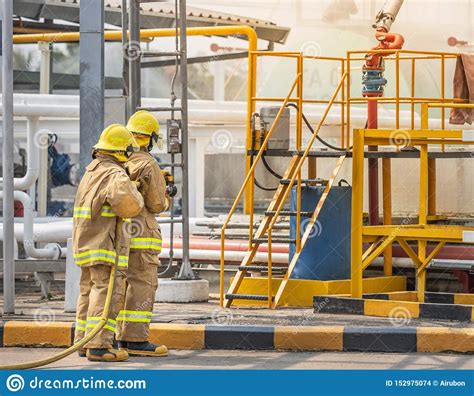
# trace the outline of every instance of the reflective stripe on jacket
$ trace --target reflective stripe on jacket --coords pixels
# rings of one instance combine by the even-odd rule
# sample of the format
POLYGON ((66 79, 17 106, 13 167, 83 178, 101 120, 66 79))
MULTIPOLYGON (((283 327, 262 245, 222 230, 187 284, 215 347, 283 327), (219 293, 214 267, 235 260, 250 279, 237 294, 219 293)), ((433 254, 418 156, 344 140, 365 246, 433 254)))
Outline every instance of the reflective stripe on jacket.
POLYGON ((167 204, 166 193, 166 183, 158 163, 152 155, 145 151, 141 151, 132 154, 127 164, 131 180, 140 182, 139 190, 144 198, 144 206, 140 214, 136 216, 132 219, 131 231, 131 243, 130 248, 134 251, 151 253, 155 254, 156 259, 155 263, 159 264, 158 254, 161 250, 162 240, 160 228, 155 218, 156 214, 161 213, 165 209, 167 204))
POLYGON ((130 179, 122 165, 109 156, 100 154, 88 166, 78 188, 75 201, 73 219, 73 252, 75 263, 80 266, 89 266, 99 264, 112 265, 116 263, 120 267, 125 268, 128 264, 130 237, 126 229, 130 218, 140 213, 144 203, 142 196, 130 179))

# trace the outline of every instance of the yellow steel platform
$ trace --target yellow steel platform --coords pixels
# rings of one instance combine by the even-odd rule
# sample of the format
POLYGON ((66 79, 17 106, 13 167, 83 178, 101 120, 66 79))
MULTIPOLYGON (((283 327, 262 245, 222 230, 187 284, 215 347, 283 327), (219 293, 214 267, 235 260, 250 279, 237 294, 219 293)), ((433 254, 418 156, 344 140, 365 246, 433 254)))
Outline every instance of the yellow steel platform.
MULTIPOLYGON (((281 306, 296 307, 313 307, 313 296, 351 294, 351 279, 343 280, 327 281, 311 280, 289 279, 287 285, 281 298, 281 306)), ((404 291, 406 290, 406 277, 402 276, 393 276, 389 277, 376 277, 363 279, 363 293, 386 293, 404 291)), ((239 290, 239 294, 254 295, 267 295, 268 278, 264 277, 248 277, 243 279, 239 290)), ((232 306, 266 306, 268 301, 240 300, 233 300, 232 306)), ((272 289, 277 291, 282 279, 275 277, 272 281, 272 289)))

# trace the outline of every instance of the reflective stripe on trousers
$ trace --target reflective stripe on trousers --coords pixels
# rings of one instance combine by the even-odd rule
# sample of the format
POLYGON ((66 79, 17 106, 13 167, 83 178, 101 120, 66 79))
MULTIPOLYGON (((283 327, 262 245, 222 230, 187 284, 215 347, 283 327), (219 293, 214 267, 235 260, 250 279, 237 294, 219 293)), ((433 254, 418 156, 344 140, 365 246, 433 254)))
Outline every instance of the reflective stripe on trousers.
MULTIPOLYGON (((102 319, 99 317, 87 317, 87 322, 86 327, 87 329, 91 329, 95 327, 99 322, 102 319)), ((110 317, 107 321, 107 322, 103 328, 111 331, 114 332, 116 331, 116 320, 110 319, 110 317)))
MULTIPOLYGON (((109 262, 115 265, 116 257, 116 252, 102 249, 96 250, 90 250, 74 255, 74 260, 77 266, 83 265, 95 261, 102 261, 109 262)), ((129 257, 120 255, 118 258, 118 267, 124 268, 128 267, 128 263, 129 257)))
POLYGON ((118 316, 117 317, 117 321, 123 321, 145 323, 150 323, 153 313, 148 311, 139 311, 121 310, 118 316))
POLYGON ((151 249, 160 252, 162 247, 162 240, 157 238, 147 237, 139 237, 135 238, 131 238, 130 245, 130 249, 151 249))
POLYGON ((101 261, 109 262, 115 265, 116 253, 113 251, 102 249, 97 249, 95 250, 89 250, 78 254, 74 254, 74 260, 77 265, 81 265, 100 260, 101 261))
POLYGON ((75 329, 77 331, 86 331, 86 327, 87 323, 86 320, 81 320, 83 319, 76 318, 75 329))

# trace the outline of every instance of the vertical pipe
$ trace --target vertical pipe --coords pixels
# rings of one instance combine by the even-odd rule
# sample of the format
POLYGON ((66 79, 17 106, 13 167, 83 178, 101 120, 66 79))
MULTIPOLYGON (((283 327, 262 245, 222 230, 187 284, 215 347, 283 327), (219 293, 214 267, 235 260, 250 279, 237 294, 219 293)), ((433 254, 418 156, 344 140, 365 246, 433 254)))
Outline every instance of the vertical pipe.
MULTIPOLYGON (((377 225, 379 222, 379 208, 378 199, 379 192, 378 173, 379 175, 378 166, 378 158, 368 158, 369 198, 369 225, 377 225)), ((367 129, 378 129, 378 100, 368 100, 368 110, 367 129)), ((377 146, 369 146, 368 151, 376 151, 378 150, 377 146)))
MULTIPOLYGON (((256 105, 253 99, 256 95, 257 67, 257 56, 251 52, 257 50, 256 44, 251 46, 249 42, 248 68, 247 89, 247 104, 246 137, 246 173, 247 175, 251 166, 250 159, 248 152, 251 148, 252 139, 251 135, 252 135, 251 119, 252 115, 255 111, 256 105)), ((252 175, 251 180, 245 191, 244 198, 244 214, 250 214, 251 208, 253 205, 254 179, 254 175, 252 175)), ((251 241, 249 243, 251 246, 251 241)))
POLYGON ((180 36, 180 66, 181 88, 181 106, 182 110, 181 115, 182 151, 182 213, 183 221, 182 228, 183 238, 182 247, 183 251, 182 260, 182 264, 179 273, 178 278, 183 279, 194 279, 195 277, 191 267, 189 256, 189 192, 188 185, 189 181, 188 166, 188 89, 187 66, 187 57, 186 6, 186 0, 179 0, 179 6, 180 36))
POLYGON ((415 94, 415 80, 416 66, 415 59, 414 57, 411 61, 411 129, 413 130, 415 127, 415 104, 414 100, 415 94))
POLYGON ((396 126, 395 124, 396 129, 400 129, 400 64, 399 51, 396 52, 395 66, 396 70, 395 71, 395 76, 396 82, 395 80, 396 88, 395 86, 396 92, 396 126))
POLYGON ((363 213, 363 190, 364 168, 364 139, 363 130, 354 130, 353 144, 352 171, 352 208, 351 256, 351 296, 354 298, 362 298, 362 293, 362 235, 363 213))
MULTIPOLYGON (((297 59, 297 74, 299 75, 297 89, 298 110, 297 113, 297 140, 296 138, 297 151, 300 151, 302 147, 302 129, 303 99, 303 57, 301 53, 297 59)), ((301 167, 300 168, 297 175, 297 203, 296 230, 296 251, 298 254, 301 250, 301 172, 302 174, 301 167)), ((311 164, 312 163, 308 162, 309 172, 311 172, 311 164)))
MULTIPOLYGON (((342 148, 346 147, 345 134, 345 127, 344 123, 345 119, 345 87, 344 82, 341 87, 341 146, 342 148)), ((341 60, 341 71, 340 78, 344 78, 343 77, 345 73, 345 64, 344 60, 341 60)), ((349 147, 349 142, 347 142, 347 147, 349 147)))
MULTIPOLYGON (((383 221, 384 225, 390 225, 392 222, 392 205, 391 182, 391 160, 388 158, 383 158, 382 161, 383 189, 383 221)), ((392 266, 392 244, 390 243, 388 247, 384 251, 384 276, 392 276, 393 269, 392 266)))
POLYGON ((129 53, 129 107, 130 114, 133 114, 137 108, 141 106, 141 92, 140 65, 141 59, 140 52, 140 0, 129 0, 129 27, 130 29, 128 49, 129 53))
POLYGON ((436 215, 436 181, 437 177, 436 164, 436 159, 430 158, 428 161, 428 216, 433 220, 436 215))
POLYGON ((350 111, 351 85, 350 64, 350 54, 348 51, 346 54, 346 67, 347 77, 346 75, 347 83, 347 106, 346 111, 347 115, 346 122, 346 144, 348 149, 350 146, 350 111))
MULTIPOLYGON (((432 158, 433 159, 428 159, 428 215, 433 219, 436 215, 436 181, 437 177, 436 170, 436 159, 432 158)), ((441 55, 441 99, 442 99, 441 103, 445 103, 445 59, 444 55, 441 55)), ((443 106, 441 109, 441 129, 445 130, 445 109, 443 106)), ((444 153, 445 146, 442 145, 441 148, 444 153)), ((428 125, 425 126, 428 128, 428 125)))
POLYGON ((80 120, 80 170, 82 175, 90 160, 90 156, 91 150, 104 126, 104 2, 93 0, 82 0, 80 4, 80 120))
POLYGON ((268 233, 268 273, 267 284, 268 308, 272 308, 273 306, 273 300, 272 279, 272 232, 271 228, 269 228, 268 233))
POLYGON ((4 313, 15 314, 15 288, 14 233, 14 180, 13 149, 14 145, 13 124, 13 45, 12 41, 13 31, 13 9, 12 0, 3 0, 2 27, 2 87, 3 127, 3 279, 4 313))
MULTIPOLYGON (((122 11, 121 15, 122 31, 121 44, 122 42, 122 58, 123 56, 122 65, 122 78, 123 88, 122 95, 127 98, 129 95, 129 69, 127 49, 129 38, 127 34, 128 26, 128 11, 127 0, 122 0, 122 11)), ((125 118, 128 119, 130 115, 130 111, 129 106, 130 105, 129 100, 126 100, 126 111, 125 118)))
MULTIPOLYGON (((425 144, 420 146, 420 185, 419 218, 419 224, 423 226, 427 224, 427 206, 428 184, 428 146, 425 144)), ((418 302, 424 302, 424 297, 426 286, 426 270, 417 273, 417 290, 418 302)), ((426 257, 426 241, 420 241, 418 243, 418 258, 422 263, 426 257)))
MULTIPOLYGON (((49 160, 47 146, 45 145, 41 145, 39 157, 39 170, 38 181, 36 185, 37 189, 37 197, 38 195, 37 206, 38 216, 43 217, 47 216, 48 188, 48 176, 49 160)), ((40 94, 51 94, 51 50, 50 43, 45 42, 41 42, 37 44, 41 54, 40 73, 40 94)), ((35 196, 32 196, 34 201, 35 196)))
MULTIPOLYGON (((391 182, 391 158, 382 158, 382 179, 383 187, 382 185, 383 205, 383 225, 390 225, 392 222, 392 205, 391 182)), ((395 124, 396 129, 400 129, 400 64, 399 53, 397 50, 396 57, 396 126, 395 124)), ((383 254, 384 258, 384 276, 392 276, 393 269, 392 266, 393 261, 392 256, 392 243, 390 243, 388 247, 385 249, 383 254)))
MULTIPOLYGON (((247 141, 246 145, 248 150, 253 149, 252 144, 252 139, 251 135, 252 133, 251 118, 254 113, 256 104, 253 98, 255 94, 254 89, 254 83, 257 78, 257 68, 253 66, 257 64, 257 54, 252 54, 249 50, 249 61, 248 90, 248 100, 247 107, 248 105, 247 116, 247 141)), ((252 249, 254 210, 254 194, 255 172, 252 172, 250 181, 245 190, 244 205, 244 214, 249 214, 249 249, 252 249)), ((246 156, 246 175, 251 166, 250 157, 247 150, 246 156)))

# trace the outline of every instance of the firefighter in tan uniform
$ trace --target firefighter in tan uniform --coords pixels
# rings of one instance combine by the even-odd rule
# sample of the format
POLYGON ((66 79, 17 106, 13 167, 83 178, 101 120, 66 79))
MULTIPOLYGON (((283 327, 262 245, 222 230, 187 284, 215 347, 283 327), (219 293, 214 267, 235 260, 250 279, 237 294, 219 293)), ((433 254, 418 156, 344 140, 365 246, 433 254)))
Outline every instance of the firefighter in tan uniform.
MULTIPOLYGON (((104 307, 112 265, 117 265, 117 275, 128 267, 130 236, 126 234, 124 224, 141 211, 144 204, 143 198, 137 189, 136 183, 132 182, 126 172, 124 165, 132 151, 138 150, 135 140, 128 130, 123 125, 113 124, 103 131, 98 142, 93 149, 93 160, 88 166, 78 188, 74 206, 73 223, 73 250, 75 263, 81 268, 80 293, 77 305, 75 342, 81 339, 99 323, 104 307)), ((87 351, 79 351, 80 356, 86 355, 90 361, 122 361, 128 358, 127 352, 111 348, 116 327, 116 319, 124 293, 124 286, 120 282, 120 276, 117 276, 113 293, 108 321, 104 327, 85 347, 87 351)))
POLYGON ((139 182, 139 189, 144 198, 144 207, 138 216, 132 218, 129 266, 126 275, 124 304, 117 318, 117 337, 119 348, 126 351, 133 356, 167 356, 168 352, 167 347, 163 345, 157 345, 149 342, 149 330, 158 282, 158 274, 157 269, 160 262, 158 257, 161 250, 162 240, 160 228, 154 216, 168 209, 169 199, 166 194, 166 183, 162 172, 156 160, 149 152, 152 148, 154 143, 161 139, 158 121, 150 112, 141 110, 135 113, 128 121, 127 128, 132 133, 141 150, 132 154, 127 163, 131 180, 139 182))

